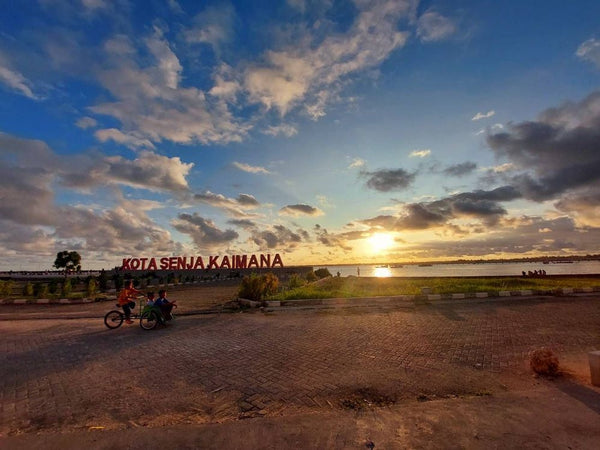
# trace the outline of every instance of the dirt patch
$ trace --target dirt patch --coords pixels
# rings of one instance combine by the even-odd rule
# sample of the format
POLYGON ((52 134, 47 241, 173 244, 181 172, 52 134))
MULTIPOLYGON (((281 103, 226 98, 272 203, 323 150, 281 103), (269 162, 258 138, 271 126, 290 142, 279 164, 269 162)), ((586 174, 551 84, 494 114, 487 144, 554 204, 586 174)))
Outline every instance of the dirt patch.
POLYGON ((340 405, 343 409, 352 410, 360 410, 370 408, 390 406, 396 403, 396 399, 395 395, 391 395, 370 387, 363 388, 359 388, 349 393, 343 398, 340 401, 340 405))

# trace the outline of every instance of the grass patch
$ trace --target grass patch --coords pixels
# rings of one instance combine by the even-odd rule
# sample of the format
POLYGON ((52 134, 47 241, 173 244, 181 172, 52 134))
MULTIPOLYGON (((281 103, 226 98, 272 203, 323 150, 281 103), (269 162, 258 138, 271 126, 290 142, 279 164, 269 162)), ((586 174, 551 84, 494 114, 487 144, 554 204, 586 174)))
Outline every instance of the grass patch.
POLYGON ((549 291, 566 288, 600 287, 600 278, 587 276, 555 277, 547 277, 536 278, 516 277, 462 277, 400 278, 350 277, 331 277, 300 287, 278 293, 268 298, 272 300, 372 297, 383 296, 406 295, 419 295, 425 287, 431 288, 431 294, 471 293, 480 292, 488 292, 496 295, 501 291, 535 290, 542 291, 549 291))

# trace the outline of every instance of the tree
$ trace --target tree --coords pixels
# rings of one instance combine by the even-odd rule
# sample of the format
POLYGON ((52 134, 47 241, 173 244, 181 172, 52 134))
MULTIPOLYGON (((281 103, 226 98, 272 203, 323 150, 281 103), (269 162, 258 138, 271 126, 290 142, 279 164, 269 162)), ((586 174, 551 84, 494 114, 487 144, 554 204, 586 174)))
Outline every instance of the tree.
POLYGON ((81 271, 81 257, 78 252, 74 251, 65 251, 67 250, 57 253, 56 259, 53 266, 59 270, 63 268, 65 269, 65 277, 68 272, 77 271, 81 271))

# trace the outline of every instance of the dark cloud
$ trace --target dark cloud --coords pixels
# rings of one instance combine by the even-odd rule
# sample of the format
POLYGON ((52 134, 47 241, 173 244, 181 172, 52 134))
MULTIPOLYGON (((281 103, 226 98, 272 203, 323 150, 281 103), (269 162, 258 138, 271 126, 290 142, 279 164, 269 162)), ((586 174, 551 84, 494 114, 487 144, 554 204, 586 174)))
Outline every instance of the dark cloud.
POLYGON ((253 195, 240 193, 236 199, 226 197, 221 194, 217 194, 210 191, 204 191, 206 192, 196 194, 193 196, 194 200, 210 205, 210 206, 222 209, 230 216, 240 219, 249 219, 257 216, 246 211, 258 208, 260 204, 253 195))
POLYGON ((251 239, 261 250, 279 248, 293 248, 302 242, 302 238, 301 233, 297 233, 282 225, 275 225, 270 229, 261 231, 257 230, 252 234, 251 239))
POLYGON ((179 231, 190 236, 198 248, 205 248, 217 245, 230 243, 239 237, 238 233, 232 229, 222 230, 217 227, 213 221, 204 218, 195 213, 191 215, 186 213, 178 215, 178 220, 174 221, 172 225, 179 231))
POLYGON ((231 219, 226 222, 230 224, 244 229, 251 229, 256 227, 257 225, 254 221, 247 219, 231 219))
POLYGON ((498 202, 508 201, 520 198, 520 193, 511 186, 505 186, 496 189, 487 191, 483 190, 461 193, 431 202, 410 203, 403 206, 403 212, 399 215, 383 215, 358 222, 371 227, 391 231, 420 230, 445 225, 453 219, 464 217, 470 217, 478 219, 487 225, 493 225, 503 216, 508 213, 498 202))
POLYGON ((558 107, 545 110, 537 120, 508 125, 507 131, 488 135, 487 140, 490 147, 498 157, 507 159, 523 172, 511 179, 511 183, 520 191, 525 198, 537 201, 542 201, 555 198, 568 191, 593 185, 595 189, 600 189, 598 174, 600 170, 600 92, 594 92, 580 102, 568 102, 558 107))
MULTIPOLYGON (((347 244, 348 236, 344 236, 343 234, 333 234, 329 233, 326 229, 317 224, 314 228, 314 231, 318 241, 322 244, 328 247, 338 247, 346 251, 351 251, 352 247, 347 244)), ((359 232, 360 236, 363 234, 359 232)))
POLYGON ((323 211, 319 209, 306 204, 297 204, 293 205, 288 205, 280 209, 279 214, 284 215, 296 217, 301 216, 319 216, 323 215, 323 211))
POLYGON ((416 177, 416 173, 410 173, 402 169, 383 169, 372 172, 366 171, 361 171, 360 175, 368 178, 366 185, 370 188, 382 192, 386 192, 405 189, 410 186, 416 177))
POLYGON ((464 236, 459 239, 438 239, 425 243, 420 243, 416 246, 403 249, 405 258, 413 257, 418 258, 434 258, 438 257, 451 258, 487 257, 493 256, 502 257, 507 254, 526 255, 532 253, 537 255, 541 253, 552 254, 568 254, 590 252, 589 241, 600 242, 600 228, 594 227, 578 227, 572 218, 564 217, 553 219, 546 219, 538 217, 503 218, 499 226, 483 234, 469 238, 464 236))
POLYGON ((454 165, 445 168, 442 172, 449 176, 455 176, 457 177, 467 175, 472 172, 477 168, 477 164, 470 162, 466 162, 454 165))

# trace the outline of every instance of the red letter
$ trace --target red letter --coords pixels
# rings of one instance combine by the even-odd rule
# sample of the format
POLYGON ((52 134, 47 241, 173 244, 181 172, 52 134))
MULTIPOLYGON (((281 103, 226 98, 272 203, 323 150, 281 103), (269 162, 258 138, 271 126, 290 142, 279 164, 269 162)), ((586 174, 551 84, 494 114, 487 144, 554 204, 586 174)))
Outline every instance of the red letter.
POLYGON ((271 267, 271 263, 270 261, 271 255, 269 254, 265 256, 266 255, 261 254, 260 257, 260 267, 262 268, 266 267, 269 268, 271 267))
POLYGON ((132 270, 138 270, 140 265, 140 260, 136 258, 133 258, 130 265, 132 270))
POLYGON ((156 263, 155 258, 151 258, 148 266, 148 270, 157 270, 157 266, 156 263))
POLYGON ((123 270, 130 270, 130 266, 131 258, 123 258, 122 269, 123 270))
POLYGON ((252 255, 248 264, 248 268, 252 267, 254 264, 254 267, 259 268, 259 266, 257 258, 255 255, 252 255))
POLYGON ((178 257, 177 262, 177 270, 182 270, 186 268, 186 257, 178 257))
POLYGON ((205 268, 204 265, 202 258, 203 257, 197 257, 196 262, 194 266, 194 269, 199 269, 197 268, 203 269, 205 268))
POLYGON ((214 268, 218 269, 219 268, 218 263, 218 256, 209 256, 209 264, 208 269, 214 268))
POLYGON ((281 258, 279 254, 276 254, 273 260, 273 262, 271 267, 275 267, 276 264, 283 268, 284 266, 282 262, 281 258))
POLYGON ((145 270, 146 269, 145 264, 148 259, 149 258, 140 258, 141 262, 141 270, 145 270))
POLYGON ((229 262, 229 258, 226 254, 226 256, 224 256, 220 266, 221 269, 226 268, 227 268, 231 269, 230 260, 229 262))
POLYGON ((167 270, 168 268, 169 262, 169 258, 165 257, 164 257, 160 259, 160 269, 163 270, 167 270))
POLYGON ((176 257, 170 257, 169 260, 169 270, 176 270, 177 266, 177 262, 178 258, 176 257))
POLYGON ((236 262, 235 263, 235 267, 240 269, 244 269, 247 268, 247 255, 236 255, 235 258, 236 262))

